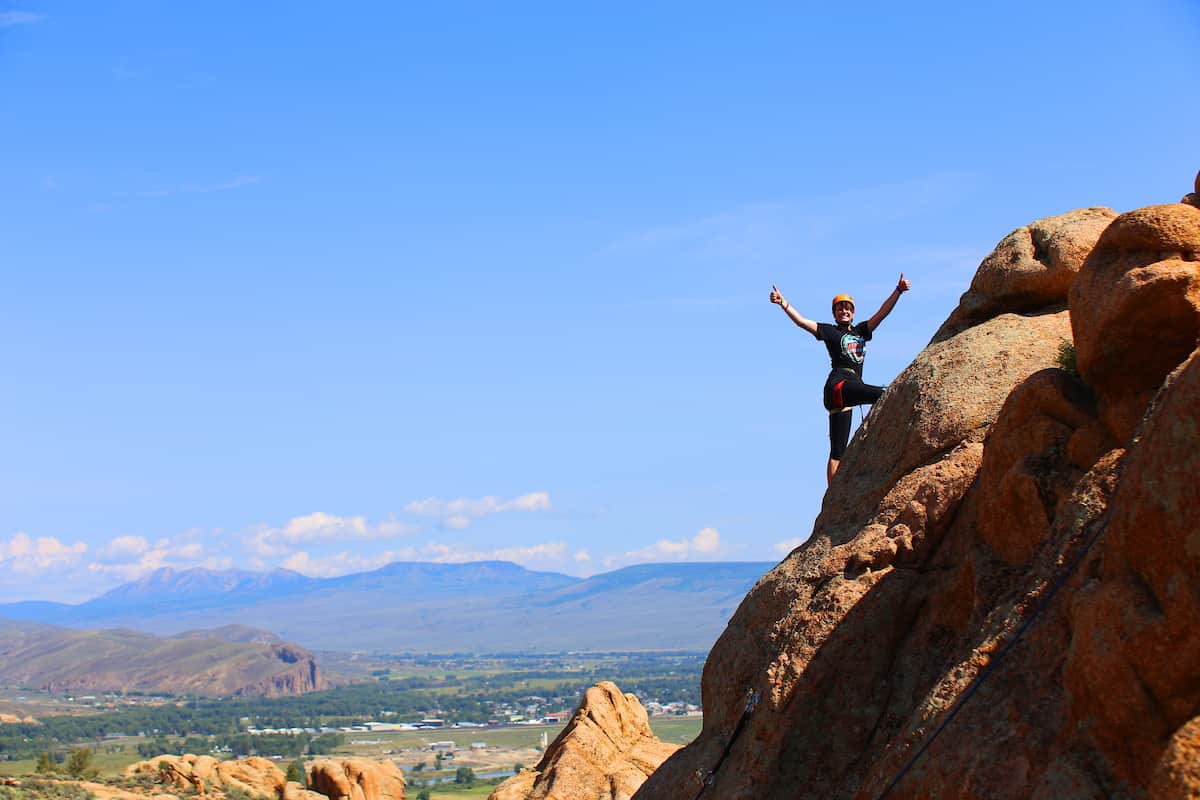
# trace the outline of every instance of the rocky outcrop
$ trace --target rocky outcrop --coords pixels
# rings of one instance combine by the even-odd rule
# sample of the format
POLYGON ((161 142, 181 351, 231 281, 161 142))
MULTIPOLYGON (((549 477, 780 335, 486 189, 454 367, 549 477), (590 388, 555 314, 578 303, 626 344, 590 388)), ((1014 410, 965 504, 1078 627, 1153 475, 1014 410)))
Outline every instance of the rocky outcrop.
POLYGON ((623 693, 611 682, 602 682, 588 690, 572 719, 546 751, 536 767, 522 771, 502 784, 489 796, 489 800, 629 800, 646 779, 678 747, 658 740, 649 728, 647 713, 635 696, 623 693))
POLYGON ((275 643, 267 645, 278 667, 274 673, 266 675, 256 681, 246 681, 244 686, 238 688, 233 694, 240 696, 262 696, 269 697, 299 695, 325 688, 329 685, 318 667, 314 656, 306 650, 293 643, 275 643))
POLYGON ((1200 355, 1196 351, 1200 322, 1200 210, 1176 204, 1132 211, 1095 228, 1109 214, 1090 209, 1034 223, 1001 243, 948 323, 877 403, 846 454, 809 538, 751 590, 711 653, 703 675, 704 728, 697 740, 662 764, 637 793, 638 800, 830 798, 1125 798, 1194 796, 1200 775, 1200 538, 1200 355), (1042 236, 1044 275, 1031 280, 1024 248, 1042 236), (1070 372, 1070 350, 1059 347, 1073 338, 1080 378, 1070 372), (1047 289, 1042 295, 1016 289, 1032 282, 1047 289), (747 692, 762 698, 747 712, 747 692), (1074 274, 1064 286, 1051 273, 1074 274))
POLYGON ((282 797, 287 783, 283 772, 272 761, 257 757, 222 762, 210 756, 186 754, 181 756, 165 755, 133 764, 125 770, 125 776, 133 778, 150 775, 166 786, 203 796, 233 788, 257 796, 276 798, 282 797))
POLYGON ((405 781, 400 770, 390 762, 356 758, 320 759, 307 766, 308 789, 296 782, 288 782, 279 767, 269 760, 255 757, 221 762, 211 757, 190 755, 180 756, 166 755, 132 765, 124 771, 127 777, 153 776, 154 781, 181 793, 220 798, 233 789, 258 797, 282 800, 405 800, 405 781))
POLYGON ((1101 398, 1101 416, 1116 441, 1128 439, 1163 377, 1195 348, 1200 324, 1200 209, 1180 204, 1147 207, 1123 215, 1107 228, 1087 260, 1086 267, 1070 290, 1070 305, 1079 372, 1101 398))
POLYGON ((406 782, 401 771, 389 761, 377 761, 361 758, 340 758, 336 759, 321 759, 307 765, 308 783, 311 790, 331 800, 405 800, 406 782))
POLYGON ((983 261, 957 307, 935 335, 934 341, 941 341, 965 329, 1002 313, 1020 313, 1043 310, 1066 302, 1068 292, 1085 259, 1103 230, 1117 215, 1112 209, 1098 207, 1077 210, 1031 223, 1014 231, 1004 238, 983 261))

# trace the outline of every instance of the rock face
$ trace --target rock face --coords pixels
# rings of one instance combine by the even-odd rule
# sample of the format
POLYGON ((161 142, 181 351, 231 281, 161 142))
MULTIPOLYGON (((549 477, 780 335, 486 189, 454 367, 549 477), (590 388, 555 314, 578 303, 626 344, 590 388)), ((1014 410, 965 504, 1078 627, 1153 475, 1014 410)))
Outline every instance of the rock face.
POLYGON ((308 765, 308 789, 295 782, 287 782, 284 773, 270 760, 255 757, 221 762, 209 756, 189 755, 180 756, 166 755, 132 765, 124 771, 126 776, 134 778, 147 775, 185 795, 194 793, 215 798, 224 797, 231 788, 258 797, 282 800, 405 800, 405 781, 401 772, 390 762, 357 758, 321 759, 308 765))
POLYGON ((1072 282, 1101 233, 1117 214, 1109 208, 1086 208, 1037 221, 1014 231, 1004 238, 981 264, 967 292, 933 339, 939 341, 1001 313, 1036 311, 1064 302, 1072 282))
POLYGON ((502 784, 489 796, 489 800, 629 800, 649 775, 679 747, 659 741, 649 728, 647 713, 635 696, 623 693, 611 682, 603 682, 589 689, 572 719, 546 751, 536 767, 522 771, 502 784))
POLYGON ((406 782, 401 771, 390 762, 356 758, 336 759, 322 759, 314 762, 308 766, 308 782, 310 789, 331 800, 405 800, 406 782))
POLYGON ((1147 207, 1122 215, 1104 232, 1069 294, 1079 371, 1100 396, 1102 415, 1111 432, 1120 441, 1128 438, 1164 375, 1176 366, 1195 348, 1200 324, 1200 271, 1196 268, 1200 252, 1200 209, 1180 204, 1147 207))
POLYGON ((194 791, 202 795, 210 794, 215 790, 226 790, 232 788, 258 796, 273 798, 281 797, 286 785, 284 773, 273 763, 267 759, 255 757, 239 760, 221 762, 209 756, 188 755, 179 756, 165 755, 131 765, 125 772, 126 776, 135 778, 144 775, 156 776, 162 783, 184 791, 194 791))
POLYGON ((1195 798, 1200 781, 1200 361, 1200 209, 1177 203, 1121 214, 1089 209, 1034 223, 1001 242, 946 325, 877 403, 846 453, 809 539, 752 588, 710 654, 703 676, 704 730, 694 742, 666 761, 637 792, 637 800, 771 800, 787 798, 1195 798), (1059 346, 1073 337, 1080 379, 1058 367, 1059 346), (1031 278, 1025 245, 1042 237, 1044 274, 1031 278), (762 695, 753 712, 745 712, 747 691, 762 695))

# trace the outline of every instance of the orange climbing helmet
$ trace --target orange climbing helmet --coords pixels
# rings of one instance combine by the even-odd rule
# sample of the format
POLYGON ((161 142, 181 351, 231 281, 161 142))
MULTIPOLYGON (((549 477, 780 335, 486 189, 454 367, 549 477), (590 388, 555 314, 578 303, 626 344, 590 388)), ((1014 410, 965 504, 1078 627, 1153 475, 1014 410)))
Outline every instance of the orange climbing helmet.
POLYGON ((855 305, 853 298, 848 294, 838 294, 833 299, 831 305, 832 309, 836 309, 837 304, 841 302, 848 302, 853 309, 855 305))

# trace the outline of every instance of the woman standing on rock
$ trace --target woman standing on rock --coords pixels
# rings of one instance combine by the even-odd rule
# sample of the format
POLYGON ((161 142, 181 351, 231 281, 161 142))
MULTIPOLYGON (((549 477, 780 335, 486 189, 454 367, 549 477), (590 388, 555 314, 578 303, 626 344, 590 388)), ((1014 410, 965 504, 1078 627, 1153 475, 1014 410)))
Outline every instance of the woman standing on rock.
POLYGON ((835 324, 819 323, 804 317, 792 307, 773 283, 769 298, 771 302, 779 305, 793 322, 824 343, 831 358, 831 371, 825 383, 823 401, 829 415, 830 454, 827 469, 827 480, 831 482, 849 441, 853 406, 874 403, 883 392, 883 387, 865 384, 862 380, 862 371, 865 358, 865 343, 871 339, 874 331, 893 309, 901 294, 912 287, 901 272, 897 286, 874 315, 865 322, 853 326, 855 308, 853 298, 846 293, 833 297, 832 310, 835 324))

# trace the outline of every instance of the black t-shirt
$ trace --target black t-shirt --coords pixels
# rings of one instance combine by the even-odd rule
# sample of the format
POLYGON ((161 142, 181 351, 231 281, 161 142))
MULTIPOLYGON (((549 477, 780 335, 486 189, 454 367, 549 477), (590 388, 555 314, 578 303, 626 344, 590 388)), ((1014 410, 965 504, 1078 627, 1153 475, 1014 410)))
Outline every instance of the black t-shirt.
POLYGON ((841 328, 834 324, 822 323, 817 324, 816 338, 824 343, 829 353, 833 370, 846 370, 861 378, 863 364, 866 352, 865 343, 871 339, 871 333, 868 322, 864 321, 847 329, 841 328))

